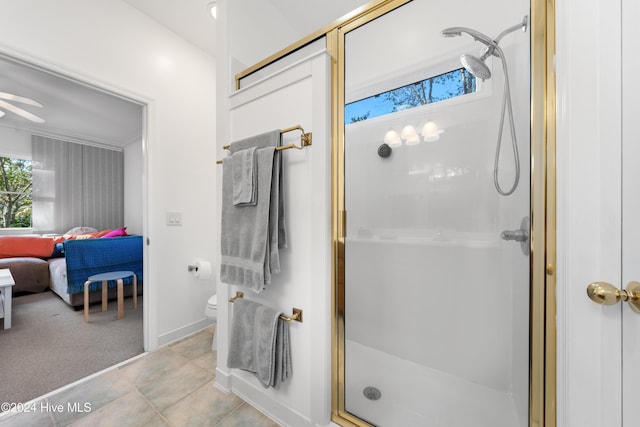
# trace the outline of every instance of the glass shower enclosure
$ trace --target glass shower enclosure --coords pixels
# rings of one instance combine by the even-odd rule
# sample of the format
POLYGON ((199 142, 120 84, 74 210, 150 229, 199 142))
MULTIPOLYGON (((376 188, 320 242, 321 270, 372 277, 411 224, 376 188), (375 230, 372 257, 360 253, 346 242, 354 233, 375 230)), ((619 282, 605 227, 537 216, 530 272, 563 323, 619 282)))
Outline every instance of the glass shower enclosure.
POLYGON ((360 423, 379 426, 526 427, 529 419, 530 214, 530 33, 528 27, 529 1, 496 0, 459 2, 414 0, 364 23, 345 28, 341 36, 344 59, 343 141, 340 145, 343 167, 342 191, 346 221, 339 274, 344 330, 344 410, 360 423))

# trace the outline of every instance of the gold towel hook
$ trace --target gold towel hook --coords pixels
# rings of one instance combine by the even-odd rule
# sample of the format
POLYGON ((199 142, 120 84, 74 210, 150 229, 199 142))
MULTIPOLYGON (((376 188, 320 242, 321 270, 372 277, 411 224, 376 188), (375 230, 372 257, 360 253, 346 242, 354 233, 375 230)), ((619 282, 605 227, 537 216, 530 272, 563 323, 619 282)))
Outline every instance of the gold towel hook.
POLYGON ((230 298, 229 297, 229 302, 233 303, 236 300, 244 297, 244 293, 239 291, 237 291, 235 296, 230 298))
POLYGON ((291 316, 287 317, 283 315, 279 316, 281 320, 289 322, 294 321, 303 322, 303 320, 302 316, 303 312, 302 310, 297 308, 293 308, 292 310, 293 314, 291 316))
POLYGON ((299 125, 297 125, 292 127, 281 130, 281 134, 290 132, 298 129, 302 133, 301 138, 301 144, 302 145, 298 146, 294 144, 290 144, 285 146, 281 146, 276 148, 277 151, 285 150, 290 148, 294 148, 300 150, 307 146, 312 145, 312 133, 305 133, 304 129, 299 125))

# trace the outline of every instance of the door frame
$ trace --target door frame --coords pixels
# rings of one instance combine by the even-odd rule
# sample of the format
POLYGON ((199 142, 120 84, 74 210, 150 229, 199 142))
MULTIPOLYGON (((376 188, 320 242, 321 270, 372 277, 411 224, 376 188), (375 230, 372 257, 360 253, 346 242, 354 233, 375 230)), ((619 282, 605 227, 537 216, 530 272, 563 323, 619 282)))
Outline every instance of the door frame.
MULTIPOLYGON (((33 68, 40 69, 45 72, 106 93, 113 96, 125 99, 142 107, 141 161, 142 165, 141 178, 141 203, 142 231, 144 240, 143 247, 143 277, 148 279, 150 275, 149 260, 149 249, 147 238, 149 231, 149 130, 150 117, 153 113, 153 103, 152 99, 96 79, 90 76, 82 74, 69 68, 54 64, 49 60, 11 48, 5 45, 0 47, 0 56, 6 57, 33 68)), ((157 304, 155 300, 157 296, 157 290, 151 280, 146 280, 143 295, 143 348, 145 352, 158 348, 158 324, 152 319, 157 319, 157 304)))

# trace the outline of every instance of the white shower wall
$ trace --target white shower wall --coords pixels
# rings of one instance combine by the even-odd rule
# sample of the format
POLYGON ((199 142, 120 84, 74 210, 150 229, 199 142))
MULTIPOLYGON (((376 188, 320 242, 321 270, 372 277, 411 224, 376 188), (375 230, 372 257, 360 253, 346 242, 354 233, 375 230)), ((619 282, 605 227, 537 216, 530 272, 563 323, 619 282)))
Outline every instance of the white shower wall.
MULTIPOLYGON (((506 258, 526 260, 518 245, 500 240, 500 231, 520 223, 520 217, 510 220, 502 208, 511 204, 494 190, 492 179, 494 137, 496 124, 494 111, 482 105, 494 102, 489 98, 480 98, 475 101, 438 109, 437 114, 425 107, 346 126, 345 172, 347 216, 346 321, 347 338, 394 355, 498 389, 507 390, 511 388, 513 357, 514 314, 512 310, 515 285, 527 288, 526 282, 516 285, 511 272, 512 261, 505 265, 506 258), (386 131, 403 123, 414 123, 416 127, 429 115, 438 117, 438 123, 445 131, 438 141, 394 148, 390 158, 379 158, 377 150, 386 131)), ((519 190, 528 193, 527 173, 519 190)), ((527 268, 515 275, 527 277, 527 268)), ((518 331, 526 331, 525 324, 518 331)))
MULTIPOLYGON (((529 257, 522 252, 520 244, 500 239, 501 231, 518 229, 523 218, 529 216, 529 177, 530 33, 517 31, 502 39, 501 44, 507 58, 519 149, 521 174, 518 189, 508 197, 498 195, 493 183, 493 166, 505 77, 499 59, 489 58, 493 79, 479 83, 478 93, 346 125, 345 136, 345 175, 347 222, 345 288, 345 339, 383 354, 510 395, 520 427, 528 424, 529 306, 529 257), (399 133, 405 125, 413 125, 419 133, 425 122, 434 121, 443 132, 438 141, 396 147, 389 158, 382 158, 376 153, 388 129, 399 133)), ((480 3, 470 2, 455 6, 449 2, 416 0, 402 7, 405 11, 372 22, 346 36, 346 102, 358 100, 459 67, 458 58, 462 52, 480 54, 483 46, 470 37, 442 38, 439 31, 450 26, 467 26, 494 37, 529 14, 529 3, 498 0, 480 3)), ((510 189, 515 171, 508 125, 506 121, 499 168, 501 188, 510 189)), ((399 392, 387 389, 386 396, 399 392)))

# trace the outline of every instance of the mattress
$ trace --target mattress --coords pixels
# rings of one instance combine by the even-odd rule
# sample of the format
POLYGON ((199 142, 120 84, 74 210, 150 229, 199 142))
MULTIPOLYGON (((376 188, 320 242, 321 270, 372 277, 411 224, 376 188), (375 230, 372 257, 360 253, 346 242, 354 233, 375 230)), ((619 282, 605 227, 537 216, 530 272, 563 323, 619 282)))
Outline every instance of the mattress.
POLYGON ((70 297, 67 291, 67 283, 66 258, 53 258, 48 260, 50 275, 50 288, 66 302, 71 305, 72 305, 70 297))

